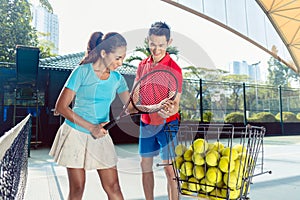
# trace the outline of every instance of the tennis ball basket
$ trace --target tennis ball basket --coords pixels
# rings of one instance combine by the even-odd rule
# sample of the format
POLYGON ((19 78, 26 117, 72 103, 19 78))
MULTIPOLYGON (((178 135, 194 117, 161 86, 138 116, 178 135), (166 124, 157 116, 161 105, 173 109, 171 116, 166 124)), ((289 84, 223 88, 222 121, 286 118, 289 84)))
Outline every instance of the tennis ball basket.
POLYGON ((252 183, 252 178, 259 175, 272 172, 270 171, 264 171, 264 152, 263 141, 266 129, 264 127, 260 127, 248 125, 244 127, 235 127, 229 124, 186 124, 182 123, 178 128, 177 138, 170 143, 169 150, 173 168, 175 173, 175 178, 178 184, 178 188, 179 196, 187 196, 205 200, 229 200, 233 199, 238 200, 251 199, 248 197, 250 190, 250 186, 252 183))

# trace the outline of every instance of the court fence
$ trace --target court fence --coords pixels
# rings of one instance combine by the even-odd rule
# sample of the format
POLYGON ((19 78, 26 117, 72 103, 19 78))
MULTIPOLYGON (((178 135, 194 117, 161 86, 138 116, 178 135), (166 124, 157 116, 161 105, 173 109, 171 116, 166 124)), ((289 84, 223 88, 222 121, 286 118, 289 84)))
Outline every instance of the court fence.
MULTIPOLYGON (((293 134, 300 134, 295 131, 300 129, 300 122, 299 118, 300 108, 300 92, 299 88, 291 88, 258 84, 246 83, 222 82, 213 80, 193 79, 184 78, 183 91, 181 98, 180 109, 181 119, 187 121, 206 123, 240 123, 244 125, 249 123, 267 127, 267 135, 271 132, 275 134, 288 134, 294 131, 293 134), (277 129, 272 130, 273 126, 277 129)), ((59 93, 72 69, 56 69, 39 67, 39 75, 38 79, 40 96, 39 113, 40 125, 39 133, 43 144, 50 145, 62 120, 60 117, 54 116, 52 111, 59 93)), ((13 126, 13 105, 15 81, 15 65, 11 63, 6 64, 0 63, 0 125, 0 136, 13 126)), ((115 130, 111 130, 112 136, 116 130, 115 138, 116 143, 128 143, 136 140, 136 136, 128 138, 128 134, 122 138, 124 134, 119 134, 120 128, 115 130)), ((117 116, 123 108, 120 99, 116 98, 112 106, 112 117, 117 116)), ((133 84, 135 76, 132 71, 124 72, 123 73, 130 89, 133 84)), ((31 108, 28 108, 28 112, 34 115, 31 108)), ((133 124, 127 124, 126 126, 130 127, 133 124)), ((127 129, 122 127, 122 130, 127 129)), ((136 129, 130 131, 134 132, 136 129)))
POLYGON ((249 122, 257 122, 256 118, 263 115, 273 116, 273 118, 261 118, 257 120, 260 122, 277 122, 281 123, 288 122, 300 123, 300 92, 299 88, 290 88, 279 86, 262 85, 246 83, 237 83, 223 82, 189 79, 184 79, 183 90, 181 100, 181 114, 183 119, 188 120, 193 120, 203 122, 238 122, 246 124, 249 122), (226 121, 226 117, 231 113, 240 113, 243 118, 237 118, 236 121, 226 121))

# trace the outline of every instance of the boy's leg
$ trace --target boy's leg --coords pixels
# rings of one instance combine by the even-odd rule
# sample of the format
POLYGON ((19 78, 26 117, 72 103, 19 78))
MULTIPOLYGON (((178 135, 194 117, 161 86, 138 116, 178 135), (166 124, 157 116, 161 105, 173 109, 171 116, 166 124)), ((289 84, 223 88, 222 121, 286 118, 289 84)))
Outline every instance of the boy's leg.
POLYGON ((163 163, 165 165, 164 170, 167 178, 167 182, 168 194, 169 200, 178 200, 179 198, 178 187, 174 169, 172 165, 172 159, 175 155, 174 148, 177 144, 177 137, 176 137, 178 130, 178 120, 175 120, 171 122, 166 124, 162 134, 161 134, 159 138, 159 142, 161 146, 161 150, 160 152, 163 163))
POLYGON ((141 122, 140 130, 139 147, 139 153, 141 157, 141 161, 142 177, 142 181, 145 197, 146 200, 154 200, 154 184, 153 163, 153 157, 159 154, 159 151, 160 147, 156 139, 156 135, 161 129, 161 127, 157 126, 148 125, 141 122))
MULTIPOLYGON (((164 169, 167 179, 167 187, 169 200, 178 200, 179 198, 177 182, 175 178, 175 175, 174 170, 172 165, 168 165, 164 167, 164 169)), ((164 161, 164 163, 168 164, 171 161, 164 161)))
POLYGON ((152 167, 153 165, 153 158, 151 157, 142 157, 141 159, 142 177, 142 181, 145 198, 147 200, 154 200, 154 176, 152 167))

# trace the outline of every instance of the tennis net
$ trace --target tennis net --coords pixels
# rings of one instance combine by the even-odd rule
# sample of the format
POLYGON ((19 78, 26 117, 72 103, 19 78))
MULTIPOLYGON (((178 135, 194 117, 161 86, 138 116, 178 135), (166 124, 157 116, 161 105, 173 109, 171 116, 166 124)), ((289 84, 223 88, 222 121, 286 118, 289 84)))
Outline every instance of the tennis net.
POLYGON ((27 179, 28 167, 28 136, 31 130, 31 118, 29 114, 27 117, 23 119, 20 123, 4 134, 0 139, 0 200, 24 199, 24 196, 27 179))

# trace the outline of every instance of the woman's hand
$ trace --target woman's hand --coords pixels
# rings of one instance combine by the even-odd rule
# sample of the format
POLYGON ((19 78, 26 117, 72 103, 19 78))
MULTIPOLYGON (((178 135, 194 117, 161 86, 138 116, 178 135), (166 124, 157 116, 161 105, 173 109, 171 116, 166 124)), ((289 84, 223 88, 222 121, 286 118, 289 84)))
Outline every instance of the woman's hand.
POLYGON ((94 125, 93 126, 90 131, 91 132, 91 136, 95 139, 97 139, 105 136, 108 132, 107 130, 103 128, 104 124, 105 124, 107 123, 103 123, 94 125))

